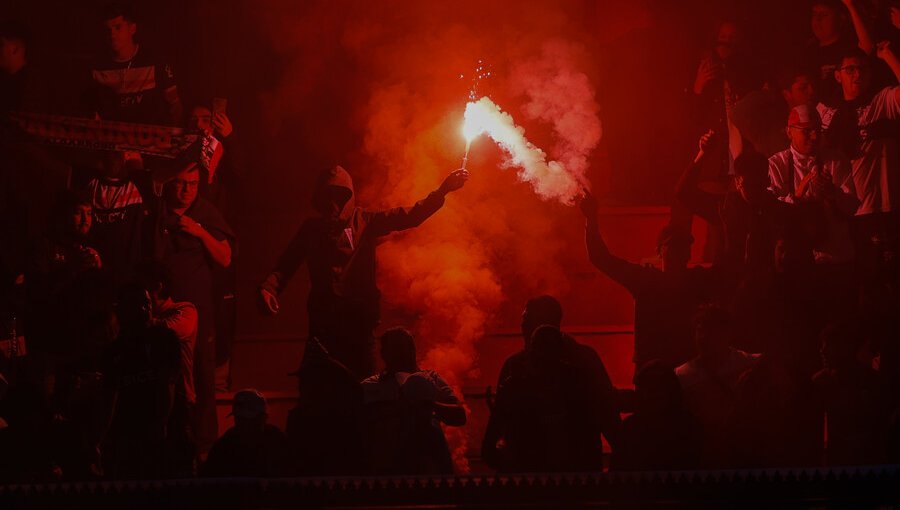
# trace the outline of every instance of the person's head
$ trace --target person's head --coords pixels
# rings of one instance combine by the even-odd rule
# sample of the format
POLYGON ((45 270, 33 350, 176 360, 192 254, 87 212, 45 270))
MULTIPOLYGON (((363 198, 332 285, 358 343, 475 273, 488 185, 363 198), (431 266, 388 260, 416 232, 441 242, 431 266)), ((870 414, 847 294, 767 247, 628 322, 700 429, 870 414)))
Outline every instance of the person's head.
POLYGON ((735 188, 745 202, 752 204, 757 204, 768 192, 768 187, 770 183, 768 172, 768 161, 765 156, 755 151, 749 150, 745 150, 734 160, 734 178, 735 188))
POLYGON ((101 167, 101 175, 106 178, 117 179, 125 177, 127 173, 126 158, 124 152, 118 151, 107 151, 102 154, 101 167))
POLYGON ((722 20, 717 23, 715 45, 715 51, 719 58, 723 60, 729 59, 737 50, 742 40, 742 33, 740 27, 736 21, 732 20, 722 20))
POLYGON ((786 132, 791 142, 791 146, 799 153, 807 156, 815 154, 820 149, 822 122, 819 113, 815 107, 808 105, 800 105, 791 109, 787 122, 786 132))
POLYGON ((712 360, 718 360, 726 356, 730 349, 734 332, 732 320, 728 311, 717 305, 708 304, 700 306, 693 318, 693 333, 698 355, 702 358, 712 360))
POLYGON ((188 163, 167 185, 167 202, 169 206, 174 209, 182 209, 189 208, 196 200, 198 196, 201 180, 201 176, 199 166, 194 163, 188 163))
POLYGON ((843 7, 838 0, 815 0, 812 5, 811 12, 811 28, 814 36, 820 46, 824 46, 829 45, 839 40, 843 34, 846 24, 846 15, 843 7))
POLYGON ((92 225, 92 203, 91 198, 87 193, 71 192, 66 192, 57 200, 54 210, 54 228, 59 228, 58 232, 63 235, 68 236, 72 235, 77 238, 82 239, 88 235, 92 225))
POLYGON ((7 74, 12 75, 17 73, 26 65, 26 54, 27 38, 25 29, 16 23, 8 22, 0 25, 0 71, 7 74))
POLYGON ((122 286, 119 290, 115 306, 116 314, 119 326, 123 330, 132 330, 146 327, 150 324, 152 309, 152 302, 149 294, 143 286, 137 283, 132 283, 122 286))
POLYGON ((153 259, 148 259, 139 263, 135 268, 136 280, 148 291, 155 309, 171 297, 170 291, 172 279, 171 272, 165 264, 153 259))
POLYGON ((135 17, 133 9, 128 5, 122 4, 109 4, 103 10, 102 16, 109 46, 114 54, 120 56, 128 56, 124 54, 132 50, 137 29, 137 21, 135 17))
POLYGON ((522 316, 521 329, 526 345, 530 343, 533 334, 536 329, 543 325, 549 325, 558 328, 561 326, 563 311, 560 302, 554 297, 547 295, 543 295, 530 299, 526 304, 522 316))
POLYGON ((683 403, 680 384, 674 370, 661 360, 652 360, 638 367, 633 379, 635 390, 635 406, 638 413, 660 414, 669 411, 680 408, 683 403))
POLYGON ((900 29, 900 0, 890 0, 887 6, 889 19, 892 26, 897 29, 900 29))
POLYGON ((255 389, 250 388, 237 391, 233 398, 232 411, 230 414, 234 417, 235 427, 239 430, 249 432, 261 432, 264 428, 268 418, 267 409, 267 403, 265 398, 260 392, 255 389))
POLYGON ((558 326, 544 324, 534 330, 530 341, 529 350, 529 358, 533 367, 537 368, 554 366, 563 359, 564 340, 564 335, 561 331, 558 326))
POLYGON ((672 224, 668 224, 661 229, 657 239, 657 251, 662 263, 662 270, 665 272, 671 272, 686 269, 691 255, 691 246, 694 240, 690 232, 679 226, 672 224))
POLYGON ((846 319, 840 319, 832 322, 820 332, 820 354, 824 369, 839 370, 848 368, 858 364, 858 357, 864 338, 862 328, 853 321, 846 319))
POLYGON ((380 353, 385 365, 385 369, 389 372, 413 372, 418 371, 414 338, 410 332, 404 328, 400 327, 396 327, 387 330, 381 337, 380 342, 380 353))
POLYGON ((186 128, 190 131, 203 133, 207 135, 211 134, 213 130, 212 125, 212 111, 208 106, 202 105, 196 105, 191 109, 186 128))
POLYGON ((316 181, 313 196, 313 204, 317 212, 324 218, 334 222, 348 219, 354 207, 353 194, 353 184, 350 176, 341 166, 335 166, 322 171, 316 181))
POLYGON ((867 92, 871 82, 871 73, 869 56, 862 50, 858 47, 854 47, 843 54, 840 59, 838 67, 834 73, 835 79, 841 84, 844 99, 850 101, 855 100, 867 92))
POLYGON ((815 104, 815 96, 814 81, 811 75, 804 71, 792 71, 786 71, 779 79, 782 96, 787 104, 791 108, 801 105, 815 104))

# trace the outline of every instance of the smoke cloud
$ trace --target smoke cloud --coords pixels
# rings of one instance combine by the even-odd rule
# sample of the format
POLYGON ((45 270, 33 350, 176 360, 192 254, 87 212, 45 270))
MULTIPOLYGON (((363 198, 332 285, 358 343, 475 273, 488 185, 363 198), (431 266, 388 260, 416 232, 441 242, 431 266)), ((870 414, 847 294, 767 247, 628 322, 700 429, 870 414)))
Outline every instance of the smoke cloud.
MULTIPOLYGON (((586 32, 576 29, 584 2, 387 2, 285 2, 258 15, 288 69, 276 87, 262 95, 278 125, 309 124, 307 146, 335 147, 334 138, 343 136, 355 143, 355 151, 334 155, 356 179, 359 204, 372 209, 410 204, 434 190, 445 176, 459 166, 465 146, 461 131, 469 84, 458 78, 481 59, 494 64, 494 77, 479 87, 520 118, 519 134, 527 127, 536 145, 524 145, 527 158, 518 162, 505 156, 494 144, 481 139, 473 142, 468 166, 472 177, 463 189, 448 196, 444 207, 419 228, 389 237, 379 247, 379 285, 382 290, 385 327, 400 323, 415 330, 422 367, 436 370, 462 393, 468 384, 482 391, 475 344, 492 328, 515 322, 526 298, 543 293, 562 294, 569 288, 563 268, 574 244, 559 233, 573 223, 572 210, 566 206, 586 183, 590 152, 601 136, 597 105, 584 67, 586 32), (514 173, 497 169, 512 164, 521 167, 522 184, 514 173), (550 149, 546 154, 535 146, 542 144, 550 149)), ((465 433, 458 429, 447 429, 457 467, 467 471, 465 433)), ((277 132, 288 147, 296 133, 277 132)))

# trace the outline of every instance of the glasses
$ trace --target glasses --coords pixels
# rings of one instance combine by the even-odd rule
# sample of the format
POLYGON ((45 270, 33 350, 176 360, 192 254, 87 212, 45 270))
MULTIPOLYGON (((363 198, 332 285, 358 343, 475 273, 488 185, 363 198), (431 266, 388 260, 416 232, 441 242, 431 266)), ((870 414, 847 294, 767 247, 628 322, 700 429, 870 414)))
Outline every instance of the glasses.
POLYGON ((814 133, 817 134, 822 134, 822 127, 807 127, 793 126, 793 124, 790 128, 800 131, 803 135, 808 136, 814 133))
POLYGON ((852 65, 848 65, 840 68, 841 71, 851 75, 856 74, 860 74, 866 71, 868 69, 864 66, 852 65))

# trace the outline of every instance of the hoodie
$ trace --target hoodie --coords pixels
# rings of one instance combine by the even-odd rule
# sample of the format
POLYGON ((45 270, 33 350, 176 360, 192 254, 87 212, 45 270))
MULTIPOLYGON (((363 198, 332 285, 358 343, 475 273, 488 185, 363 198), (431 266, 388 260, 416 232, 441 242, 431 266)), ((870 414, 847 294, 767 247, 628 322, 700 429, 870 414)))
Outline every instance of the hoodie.
POLYGON ((416 227, 442 207, 445 198, 439 193, 434 192, 410 207, 400 207, 379 211, 369 211, 356 206, 352 178, 341 166, 335 166, 322 172, 317 179, 312 200, 316 204, 330 185, 346 190, 348 198, 344 204, 337 221, 321 216, 310 218, 304 221, 271 273, 265 279, 259 287, 277 295, 283 290, 302 262, 307 261, 311 283, 309 309, 317 309, 316 303, 329 302, 336 298, 351 300, 373 314, 371 318, 377 322, 380 293, 376 284, 376 263, 375 250, 378 239, 390 233, 416 227))

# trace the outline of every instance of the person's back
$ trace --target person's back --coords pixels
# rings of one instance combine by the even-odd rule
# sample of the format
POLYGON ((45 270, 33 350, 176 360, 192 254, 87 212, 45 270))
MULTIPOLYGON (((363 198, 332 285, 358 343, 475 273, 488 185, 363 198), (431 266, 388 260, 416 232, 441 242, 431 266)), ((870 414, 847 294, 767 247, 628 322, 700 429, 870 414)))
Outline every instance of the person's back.
POLYGON ((267 423, 267 403, 262 394, 252 388, 238 391, 234 396, 232 412, 236 425, 227 431, 213 445, 201 470, 201 475, 208 477, 273 477, 286 475, 287 459, 287 438, 276 426, 267 423))
POLYGON ((274 425, 266 424, 262 430, 249 430, 238 427, 232 427, 216 441, 210 451, 201 473, 204 477, 272 477, 284 475, 286 462, 285 456, 287 441, 285 435, 274 425))
POLYGON ((453 464, 448 444, 441 425, 464 426, 467 418, 465 409, 449 384, 435 371, 422 369, 418 366, 413 336, 403 328, 391 328, 382 335, 380 351, 386 370, 365 380, 360 384, 363 390, 365 431, 370 469, 376 474, 400 473, 409 474, 453 474, 453 464))
POLYGON ((571 354, 574 349, 569 339, 553 326, 542 326, 535 331, 533 345, 524 353, 520 363, 499 388, 492 418, 500 429, 499 433, 505 443, 501 469, 511 471, 577 471, 602 469, 602 444, 601 433, 604 428, 604 404, 611 405, 609 401, 603 402, 603 398, 610 395, 599 395, 594 379, 598 376, 583 368, 584 363, 573 360, 571 354))

